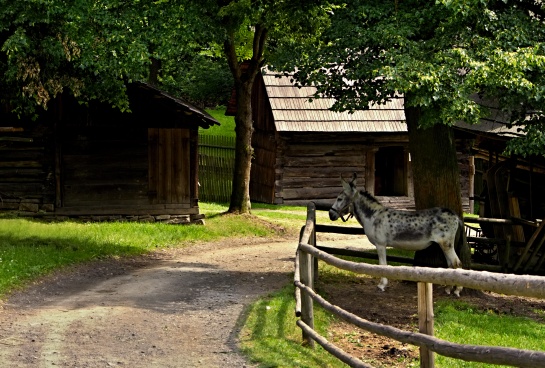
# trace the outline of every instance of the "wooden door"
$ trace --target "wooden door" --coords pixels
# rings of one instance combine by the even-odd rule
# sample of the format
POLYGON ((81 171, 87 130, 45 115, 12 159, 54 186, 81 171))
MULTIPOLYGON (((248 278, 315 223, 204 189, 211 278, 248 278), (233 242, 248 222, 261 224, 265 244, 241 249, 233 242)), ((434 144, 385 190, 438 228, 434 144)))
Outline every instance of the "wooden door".
POLYGON ((151 204, 190 204, 190 142, 188 129, 182 129, 150 128, 148 131, 149 165, 149 196, 151 204))

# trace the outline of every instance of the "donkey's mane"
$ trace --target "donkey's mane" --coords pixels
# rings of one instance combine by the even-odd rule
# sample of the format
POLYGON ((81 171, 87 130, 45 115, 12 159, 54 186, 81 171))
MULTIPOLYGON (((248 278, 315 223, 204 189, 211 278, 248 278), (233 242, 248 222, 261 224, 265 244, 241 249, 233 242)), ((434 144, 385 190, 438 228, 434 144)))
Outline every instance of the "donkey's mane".
POLYGON ((360 195, 365 197, 368 200, 375 203, 380 204, 380 203, 373 195, 368 192, 364 190, 360 190, 360 195))

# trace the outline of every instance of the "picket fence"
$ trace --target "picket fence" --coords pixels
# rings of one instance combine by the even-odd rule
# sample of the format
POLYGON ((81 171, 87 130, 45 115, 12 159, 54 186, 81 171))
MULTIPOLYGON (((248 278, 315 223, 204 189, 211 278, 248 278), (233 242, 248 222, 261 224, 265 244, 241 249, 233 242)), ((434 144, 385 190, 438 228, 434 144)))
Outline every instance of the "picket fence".
POLYGON ((232 189, 232 184, 235 156, 235 137, 231 137, 211 135, 199 135, 199 198, 201 201, 222 203, 229 202, 232 189))

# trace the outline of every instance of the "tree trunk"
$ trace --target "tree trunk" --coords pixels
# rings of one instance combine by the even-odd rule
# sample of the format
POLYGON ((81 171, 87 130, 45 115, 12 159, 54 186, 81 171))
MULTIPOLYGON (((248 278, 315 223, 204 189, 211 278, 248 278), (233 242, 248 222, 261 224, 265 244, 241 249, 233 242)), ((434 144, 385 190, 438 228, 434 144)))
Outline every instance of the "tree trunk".
POLYGON ((161 70, 162 64, 161 60, 153 57, 150 60, 150 66, 149 70, 148 83, 154 86, 158 86, 159 82, 158 83, 158 78, 161 70))
POLYGON ((233 176, 233 185, 229 209, 228 213, 249 213, 251 209, 250 195, 249 191, 250 185, 251 162, 253 154, 252 142, 253 124, 251 103, 253 84, 257 75, 260 71, 264 61, 263 54, 267 37, 267 29, 261 25, 255 25, 254 29, 253 50, 252 58, 243 64, 239 63, 236 50, 235 37, 234 33, 229 34, 228 38, 223 45, 228 64, 235 81, 235 88, 237 96, 237 110, 235 114, 235 130, 236 134, 235 157, 235 166, 233 176))
POLYGON ((246 83, 237 83, 236 89, 237 97, 237 111, 235 117, 236 144, 235 149, 235 164, 233 176, 233 185, 229 209, 228 212, 233 213, 249 213, 251 209, 249 187, 253 149, 251 145, 253 129, 252 118, 251 94, 253 83, 253 78, 251 84, 248 80, 246 83))
MULTIPOLYGON (((409 145, 413 175, 415 201, 416 209, 422 209, 434 207, 445 207, 451 209, 462 217, 462 209, 459 167, 457 161, 456 148, 452 128, 439 123, 428 129, 422 129, 418 127, 421 114, 420 108, 408 107, 406 103, 405 112, 409 135, 409 145)), ((414 263, 418 266, 424 266, 447 267, 446 260, 439 246, 435 244, 424 250, 415 252, 414 263)), ((464 268, 470 268, 470 252, 466 243, 459 241, 455 248, 464 268)))

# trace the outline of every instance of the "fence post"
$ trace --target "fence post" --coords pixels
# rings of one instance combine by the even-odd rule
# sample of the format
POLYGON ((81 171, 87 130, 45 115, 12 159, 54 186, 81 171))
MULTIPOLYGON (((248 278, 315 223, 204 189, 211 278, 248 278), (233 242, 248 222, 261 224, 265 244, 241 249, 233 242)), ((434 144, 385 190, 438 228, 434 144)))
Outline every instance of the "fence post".
MULTIPOLYGON (((300 278, 302 283, 310 288, 314 289, 313 280, 313 263, 312 256, 300 250, 298 253, 299 255, 300 278)), ((312 329, 314 329, 313 302, 312 298, 303 290, 301 292, 301 320, 312 329)), ((303 340, 303 344, 312 348, 315 346, 314 341, 310 336, 303 331, 302 336, 303 340)))
MULTIPOLYGON (((433 300, 433 284, 429 283, 419 282, 417 283, 418 293, 418 308, 419 328, 419 332, 432 336, 434 335, 434 323, 433 300)), ((435 367, 434 362, 434 353, 426 347, 420 346, 420 368, 431 368, 435 367)))
MULTIPOLYGON (((310 202, 307 206, 307 218, 311 218, 312 222, 313 230, 310 236, 309 245, 316 247, 317 244, 316 239, 316 206, 314 202, 310 202)), ((318 278, 318 258, 312 257, 313 261, 313 267, 312 272, 313 282, 317 284, 318 278)))

